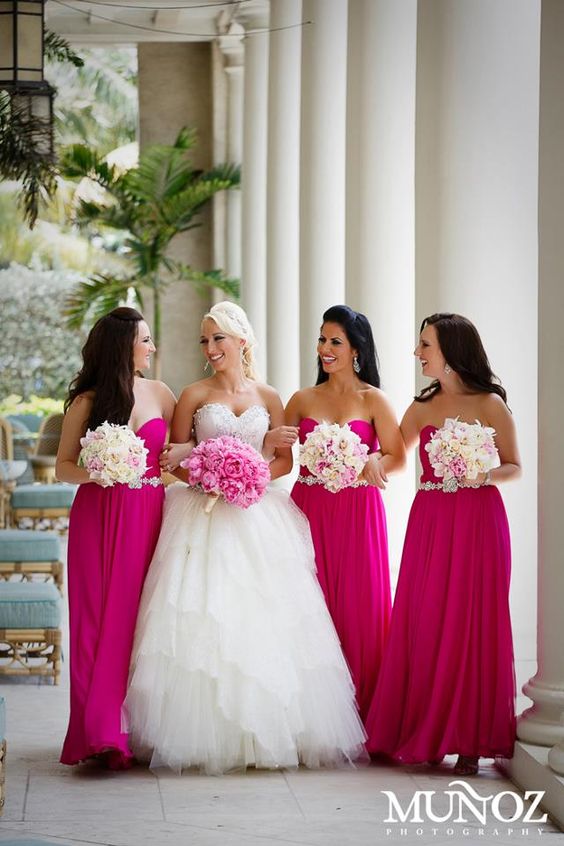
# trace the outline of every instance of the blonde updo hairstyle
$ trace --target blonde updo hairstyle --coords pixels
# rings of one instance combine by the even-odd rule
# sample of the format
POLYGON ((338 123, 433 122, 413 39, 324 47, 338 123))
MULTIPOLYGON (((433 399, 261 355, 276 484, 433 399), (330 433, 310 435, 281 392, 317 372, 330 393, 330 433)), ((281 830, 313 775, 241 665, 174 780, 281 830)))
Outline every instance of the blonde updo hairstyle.
POLYGON ((227 301, 223 301, 214 305, 204 316, 203 320, 210 319, 214 321, 220 330, 230 336, 245 340, 242 349, 242 366, 244 375, 248 378, 257 381, 258 375, 255 367, 254 348, 257 342, 252 327, 244 310, 237 304, 227 301))

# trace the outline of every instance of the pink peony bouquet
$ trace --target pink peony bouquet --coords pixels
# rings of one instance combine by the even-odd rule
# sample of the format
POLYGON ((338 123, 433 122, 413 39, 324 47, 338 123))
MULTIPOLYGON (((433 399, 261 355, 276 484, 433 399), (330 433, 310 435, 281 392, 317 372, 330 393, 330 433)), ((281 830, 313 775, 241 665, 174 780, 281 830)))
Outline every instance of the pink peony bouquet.
POLYGON ((446 418, 443 426, 436 430, 425 447, 432 467, 436 476, 443 479, 443 487, 455 487, 461 480, 475 480, 479 474, 487 472, 500 464, 499 455, 494 441, 495 429, 483 425, 478 421, 472 424, 459 421, 458 418, 446 418))
POLYGON ((93 430, 88 430, 80 442, 81 446, 78 462, 87 469, 92 480, 101 481, 104 487, 111 487, 117 484, 126 484, 132 488, 141 488, 141 479, 148 468, 146 458, 148 451, 144 445, 144 441, 140 438, 126 425, 111 424, 106 421, 93 430))
POLYGON ((189 470, 189 484, 200 488, 211 497, 205 508, 206 512, 210 512, 219 497, 231 504, 244 509, 258 502, 265 492, 270 479, 269 465, 251 445, 237 438, 226 435, 204 440, 195 447, 188 458, 181 462, 181 466, 189 470))
POLYGON ((350 429, 348 424, 341 425, 337 424, 319 423, 307 436, 304 443, 300 448, 299 460, 327 490, 335 493, 356 483, 360 474, 368 460, 369 447, 362 443, 358 435, 350 429))

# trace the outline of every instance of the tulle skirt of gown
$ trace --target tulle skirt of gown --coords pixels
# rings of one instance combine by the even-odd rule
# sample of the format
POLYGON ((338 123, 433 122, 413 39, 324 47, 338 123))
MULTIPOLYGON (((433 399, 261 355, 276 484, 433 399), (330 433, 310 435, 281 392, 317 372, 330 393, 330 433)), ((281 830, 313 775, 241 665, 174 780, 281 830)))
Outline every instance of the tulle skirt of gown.
POLYGON ((204 512, 206 496, 180 483, 167 490, 163 528, 144 589, 136 633, 130 682, 125 711, 136 756, 150 759, 152 767, 167 766, 176 770, 195 766, 212 775, 251 765, 258 767, 329 766, 352 760, 362 754, 365 734, 357 712, 351 678, 315 575, 313 550, 307 522, 283 491, 270 490, 259 503, 244 511, 219 500, 209 515, 204 512))

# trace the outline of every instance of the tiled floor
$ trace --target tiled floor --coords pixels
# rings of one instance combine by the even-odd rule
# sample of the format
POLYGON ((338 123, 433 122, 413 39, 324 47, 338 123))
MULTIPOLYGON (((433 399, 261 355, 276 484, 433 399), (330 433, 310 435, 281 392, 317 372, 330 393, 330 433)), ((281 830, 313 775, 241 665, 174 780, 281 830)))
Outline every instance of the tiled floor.
MULTIPOLYGON (((68 670, 66 666, 60 687, 31 680, 12 681, 1 679, 0 692, 7 700, 8 745, 5 812, 0 825, 0 844, 111 844, 117 846, 249 846, 267 844, 309 844, 313 846, 375 846, 380 843, 439 844, 455 842, 513 844, 547 841, 554 846, 564 846, 564 835, 551 824, 496 823, 491 814, 487 824, 386 824, 388 800, 381 790, 394 791, 403 807, 407 807, 417 790, 436 790, 434 813, 444 813, 447 786, 453 777, 448 763, 434 770, 424 765, 406 768, 378 765, 335 771, 254 771, 217 778, 191 773, 179 776, 164 772, 155 774, 140 766, 124 773, 109 773, 89 764, 70 769, 57 763, 68 713, 68 670)), ((514 788, 490 762, 471 783, 482 797, 514 788)), ((501 801, 505 817, 510 818, 514 801, 508 796, 501 801)), ((523 680, 531 674, 531 666, 518 668, 523 680)))

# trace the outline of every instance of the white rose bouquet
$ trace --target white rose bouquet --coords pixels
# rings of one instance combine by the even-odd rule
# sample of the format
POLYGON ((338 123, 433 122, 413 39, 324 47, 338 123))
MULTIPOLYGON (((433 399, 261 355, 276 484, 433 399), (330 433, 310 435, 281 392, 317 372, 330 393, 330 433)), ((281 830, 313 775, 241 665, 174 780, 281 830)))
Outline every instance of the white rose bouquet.
POLYGON ((501 463, 494 439, 495 429, 483 425, 478 421, 472 424, 459 421, 458 418, 446 418, 443 426, 436 430, 425 447, 436 477, 443 479, 443 487, 455 489, 462 480, 475 480, 479 474, 486 473, 501 463))
POLYGON ((146 458, 148 452, 143 441, 126 425, 111 424, 106 421, 93 430, 88 430, 80 442, 82 447, 79 457, 79 463, 87 469, 92 480, 101 482, 104 487, 110 487, 116 484, 125 484, 132 488, 141 487, 141 479, 148 468, 146 458))
POLYGON ((327 490, 335 493, 356 483, 368 460, 369 447, 362 443, 358 435, 352 431, 348 424, 341 425, 337 424, 319 423, 306 437, 304 444, 300 446, 299 460, 327 490))

